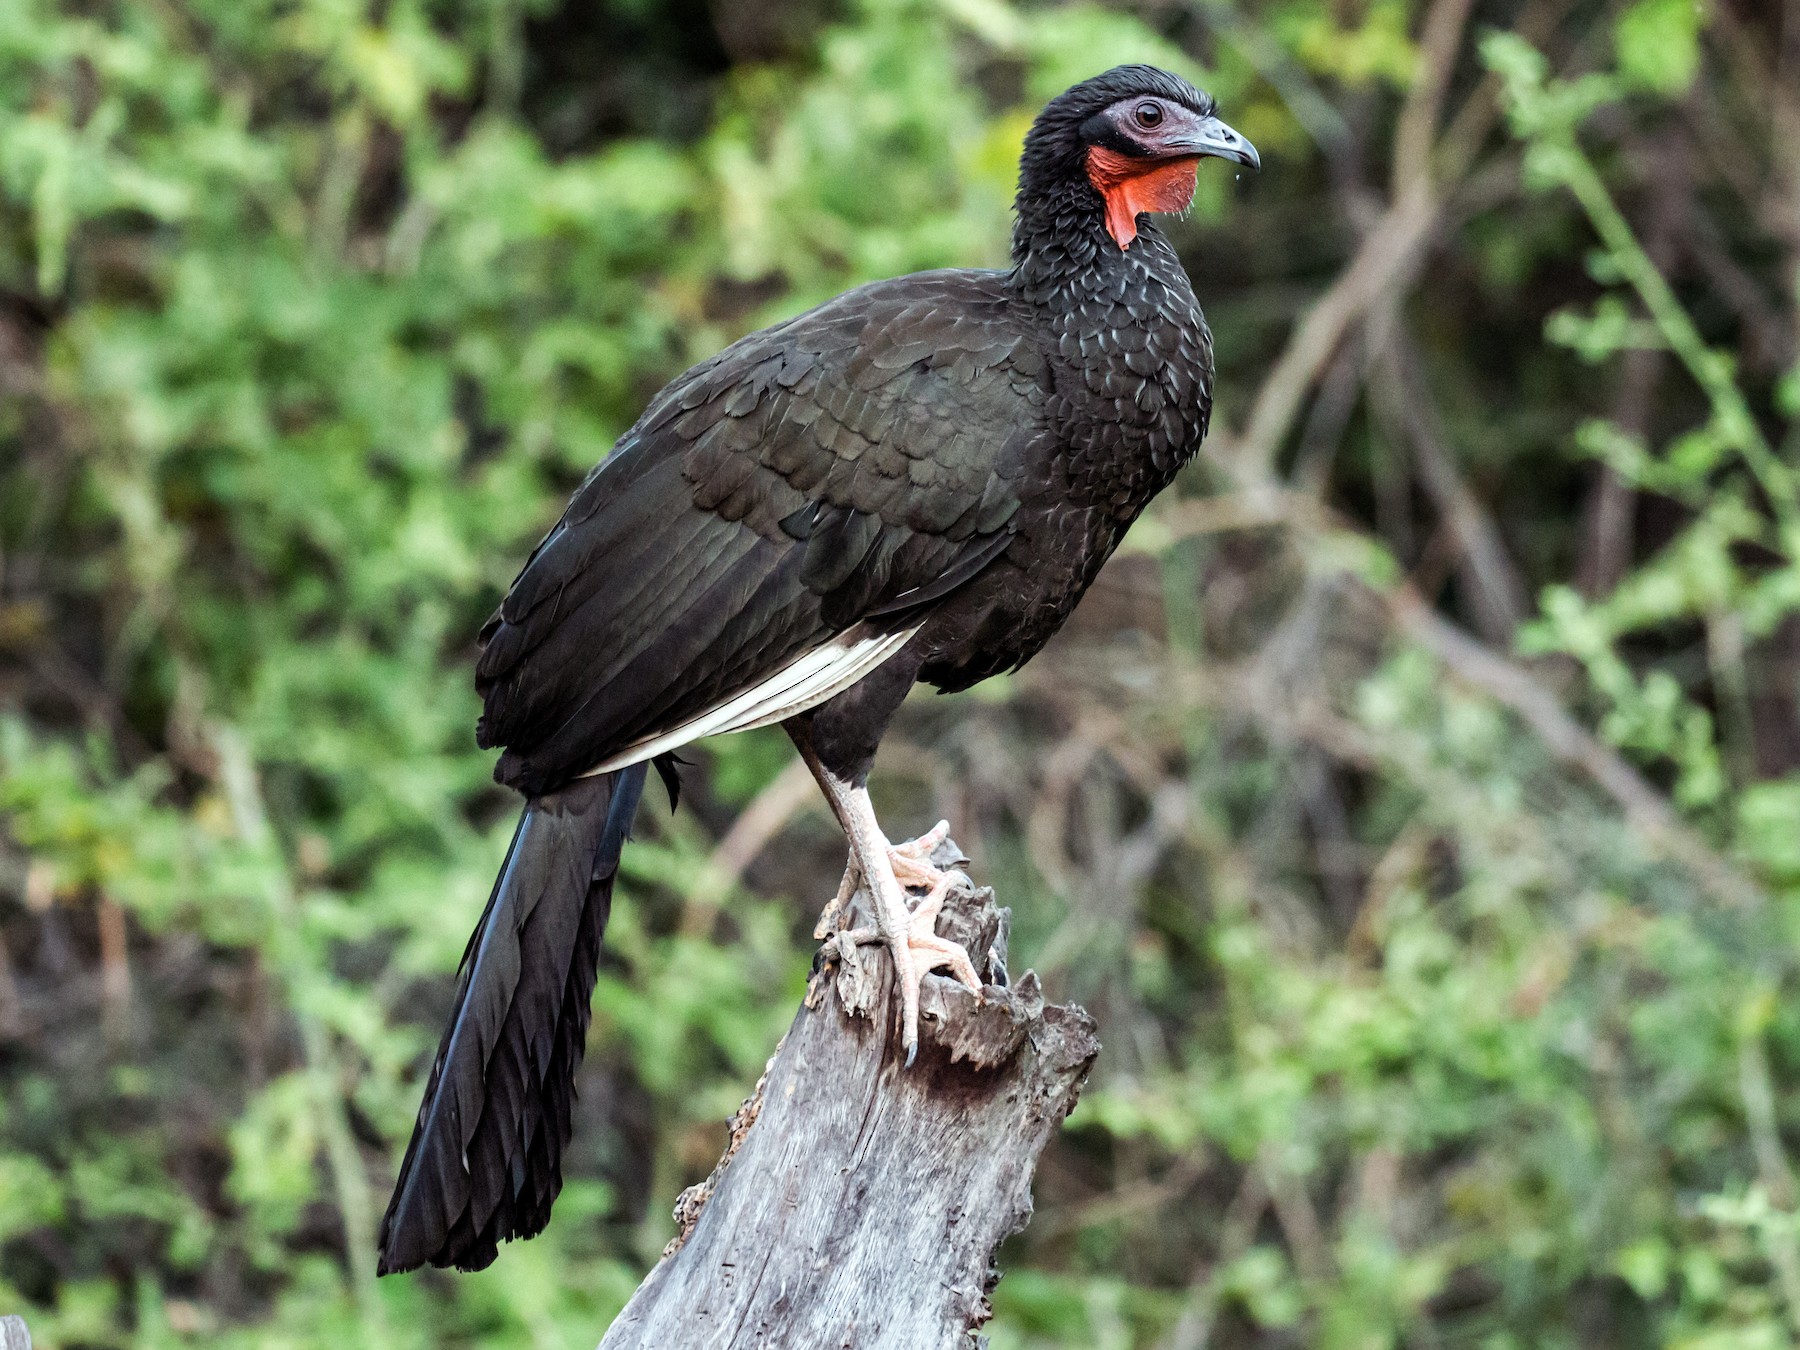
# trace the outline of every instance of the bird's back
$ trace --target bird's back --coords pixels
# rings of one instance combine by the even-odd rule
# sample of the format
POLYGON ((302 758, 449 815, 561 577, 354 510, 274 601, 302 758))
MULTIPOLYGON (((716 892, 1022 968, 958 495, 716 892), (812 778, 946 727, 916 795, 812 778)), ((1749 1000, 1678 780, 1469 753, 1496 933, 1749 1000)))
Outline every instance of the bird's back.
POLYGON ((1053 391, 1039 331, 1000 273, 947 269, 861 287, 801 316, 742 339, 670 383, 576 494, 483 631, 481 744, 506 746, 496 776, 531 793, 556 785, 718 705, 855 624, 896 625, 998 556, 1009 540, 1023 468, 1036 451, 1053 391))

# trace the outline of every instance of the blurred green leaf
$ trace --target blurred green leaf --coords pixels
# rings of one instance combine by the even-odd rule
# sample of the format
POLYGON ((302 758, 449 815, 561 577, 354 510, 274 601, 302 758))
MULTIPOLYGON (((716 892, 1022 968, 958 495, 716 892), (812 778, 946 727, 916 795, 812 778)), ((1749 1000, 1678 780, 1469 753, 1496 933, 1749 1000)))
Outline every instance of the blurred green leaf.
POLYGON ((1680 95, 1691 85, 1697 73, 1700 57, 1699 35, 1706 19, 1706 0, 1636 0, 1616 19, 1614 33, 1620 72, 1632 86, 1666 96, 1680 95))

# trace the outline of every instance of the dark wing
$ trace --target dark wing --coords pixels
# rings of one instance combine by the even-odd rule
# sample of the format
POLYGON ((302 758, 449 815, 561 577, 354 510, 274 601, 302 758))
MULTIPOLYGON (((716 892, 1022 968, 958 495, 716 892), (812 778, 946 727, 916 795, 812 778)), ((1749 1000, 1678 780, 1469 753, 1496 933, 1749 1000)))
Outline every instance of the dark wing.
POLYGON ((894 626, 972 576, 1007 547, 1027 445, 1041 435, 1050 375, 995 273, 949 271, 921 274, 852 291, 814 311, 741 340, 667 386, 575 496, 485 628, 477 682, 486 704, 477 736, 483 746, 506 745, 495 776, 530 793, 544 791, 647 739, 684 725, 863 620, 894 626))

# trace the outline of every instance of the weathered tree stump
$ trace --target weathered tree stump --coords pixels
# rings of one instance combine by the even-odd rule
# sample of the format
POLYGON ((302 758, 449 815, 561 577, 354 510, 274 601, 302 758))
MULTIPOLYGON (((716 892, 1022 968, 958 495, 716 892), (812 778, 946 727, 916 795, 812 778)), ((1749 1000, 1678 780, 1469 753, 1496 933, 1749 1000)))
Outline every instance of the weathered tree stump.
MULTIPOLYGON (((1034 972, 1009 982, 1005 966, 1009 912, 996 907, 990 890, 955 891, 946 902, 937 931, 965 944, 985 985, 983 999, 939 975, 925 981, 918 1062, 904 1068, 891 964, 882 950, 828 939, 797 1018, 731 1126, 728 1150, 707 1182, 683 1194, 675 1212, 681 1231, 602 1340, 600 1350, 960 1350, 982 1344, 975 1332, 990 1316, 994 1250, 1031 1214, 1030 1182, 1038 1154, 1074 1104, 1099 1047, 1091 1018, 1078 1007, 1046 1007, 1034 972)), ((942 867, 962 862, 953 844, 943 845, 933 859, 942 867)), ((867 915, 867 895, 852 900, 852 914, 867 915)))

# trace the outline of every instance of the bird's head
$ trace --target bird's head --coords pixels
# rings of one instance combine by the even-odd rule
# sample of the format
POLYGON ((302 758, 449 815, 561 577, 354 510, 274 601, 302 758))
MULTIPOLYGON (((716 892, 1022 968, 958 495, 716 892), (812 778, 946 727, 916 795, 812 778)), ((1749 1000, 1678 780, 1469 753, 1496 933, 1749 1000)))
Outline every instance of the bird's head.
POLYGON ((1121 250, 1128 248, 1137 235, 1137 215, 1146 212, 1179 212, 1188 208, 1195 192, 1197 163, 1211 155, 1259 169, 1261 160, 1251 142, 1216 117, 1214 99, 1179 76, 1148 65, 1122 65, 1073 87, 1047 104, 1028 133, 1021 162, 1020 207, 1023 212, 1033 201, 1050 198, 1072 185, 1091 187, 1102 203, 1105 228, 1121 250))

